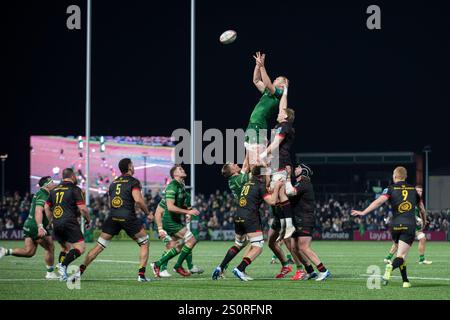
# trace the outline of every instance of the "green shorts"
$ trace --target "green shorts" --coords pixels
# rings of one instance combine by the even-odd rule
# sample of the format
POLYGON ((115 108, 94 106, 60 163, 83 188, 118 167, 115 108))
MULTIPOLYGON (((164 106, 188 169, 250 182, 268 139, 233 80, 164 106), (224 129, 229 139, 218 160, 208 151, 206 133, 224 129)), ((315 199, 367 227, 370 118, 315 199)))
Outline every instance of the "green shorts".
POLYGON ((185 227, 181 222, 176 221, 169 217, 165 218, 166 214, 164 214, 162 221, 162 225, 164 230, 165 230, 170 237, 174 236, 181 230, 185 227))
POLYGON ((250 145, 255 144, 264 144, 264 146, 267 142, 267 131, 268 131, 267 127, 264 127, 259 124, 253 123, 249 123, 245 134, 245 142, 250 145))
MULTIPOLYGON (((33 220, 27 219, 24 224, 23 228, 24 238, 30 238, 34 241, 39 239, 38 234, 38 227, 35 221, 33 220)), ((47 235, 51 234, 45 225, 46 232, 47 230, 47 235)))

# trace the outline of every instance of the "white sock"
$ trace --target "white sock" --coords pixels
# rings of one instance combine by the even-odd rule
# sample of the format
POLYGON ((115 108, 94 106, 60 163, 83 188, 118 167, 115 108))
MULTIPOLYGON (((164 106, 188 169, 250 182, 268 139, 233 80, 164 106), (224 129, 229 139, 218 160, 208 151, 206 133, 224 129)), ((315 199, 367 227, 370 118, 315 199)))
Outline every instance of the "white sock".
POLYGON ((13 249, 6 249, 6 256, 9 256, 13 254, 13 249))
POLYGON ((281 228, 282 231, 285 230, 286 225, 286 221, 285 218, 282 218, 281 220, 280 218, 281 228))
POLYGON ((290 228, 293 227, 292 218, 288 218, 284 219, 286 220, 286 227, 290 228))

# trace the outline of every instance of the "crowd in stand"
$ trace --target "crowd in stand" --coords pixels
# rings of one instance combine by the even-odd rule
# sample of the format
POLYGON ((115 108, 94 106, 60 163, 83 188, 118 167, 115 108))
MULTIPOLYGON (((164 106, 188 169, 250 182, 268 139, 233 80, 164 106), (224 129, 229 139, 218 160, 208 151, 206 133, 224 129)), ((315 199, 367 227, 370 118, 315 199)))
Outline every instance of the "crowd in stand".
MULTIPOLYGON (((343 202, 332 198, 325 201, 317 201, 315 210, 316 222, 316 230, 320 232, 349 232, 355 230, 365 231, 372 230, 387 230, 386 218, 392 215, 392 210, 388 205, 383 206, 364 217, 352 217, 350 213, 352 209, 362 209, 369 204, 371 200, 360 201, 353 206, 348 202, 343 202)), ((199 231, 224 230, 234 230, 233 217, 237 209, 236 203, 232 196, 229 192, 217 191, 213 194, 207 195, 199 194, 196 198, 196 207, 200 210, 199 223, 199 231)), ((27 218, 30 206, 31 198, 30 194, 21 195, 16 191, 13 195, 7 195, 0 206, 0 231, 11 229, 20 229, 27 218)), ((101 228, 103 222, 109 213, 108 198, 106 194, 91 198, 92 218, 95 228, 101 228)), ((427 230, 434 231, 449 231, 450 209, 437 212, 429 212, 427 230)), ((160 189, 145 194, 145 199, 150 211, 154 212, 161 198, 160 189)), ((260 210, 264 230, 268 230, 271 217, 270 209, 267 205, 263 205, 260 210)), ((137 214, 148 230, 156 227, 149 222, 144 214, 138 210, 137 214)))
POLYGON ((171 137, 159 136, 146 137, 126 136, 118 136, 114 137, 112 136, 108 136, 104 138, 106 142, 111 142, 127 144, 131 144, 151 146, 174 146, 174 142, 172 141, 171 137))

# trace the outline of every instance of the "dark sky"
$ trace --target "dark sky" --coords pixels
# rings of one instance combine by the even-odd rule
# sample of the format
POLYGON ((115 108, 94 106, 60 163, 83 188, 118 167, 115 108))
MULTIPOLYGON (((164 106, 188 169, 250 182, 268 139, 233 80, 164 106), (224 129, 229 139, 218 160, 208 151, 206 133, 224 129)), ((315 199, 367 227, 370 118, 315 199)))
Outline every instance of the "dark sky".
MULTIPOLYGON (((282 74, 290 79, 289 103, 297 110, 295 152, 421 151, 426 144, 432 145, 431 170, 449 166, 448 119, 447 110, 450 106, 450 21, 447 8, 439 1, 246 1, 199 1, 197 11, 197 120, 203 120, 203 128, 245 128, 252 109, 259 97, 251 81, 254 64, 252 54, 259 49, 267 53, 266 64, 270 77, 282 74), (371 31, 366 28, 366 7, 371 4, 380 5, 382 14, 382 30, 371 31), (218 41, 218 36, 226 29, 236 29, 239 37, 235 43, 224 47, 218 41)), ((92 135, 170 135, 175 128, 189 128, 189 1, 111 1, 93 1, 92 68, 92 135)), ((82 31, 69 31, 66 27, 66 6, 77 4, 85 11, 85 1, 17 1, 3 5, 7 23, 4 28, 6 57, 3 61, 7 83, 2 101, 2 118, 0 152, 9 154, 6 179, 8 189, 27 190, 29 183, 29 136, 34 134, 75 135, 84 133, 85 67, 85 14, 82 31)), ((197 188, 204 192, 226 187, 218 172, 219 166, 198 166, 197 188)))

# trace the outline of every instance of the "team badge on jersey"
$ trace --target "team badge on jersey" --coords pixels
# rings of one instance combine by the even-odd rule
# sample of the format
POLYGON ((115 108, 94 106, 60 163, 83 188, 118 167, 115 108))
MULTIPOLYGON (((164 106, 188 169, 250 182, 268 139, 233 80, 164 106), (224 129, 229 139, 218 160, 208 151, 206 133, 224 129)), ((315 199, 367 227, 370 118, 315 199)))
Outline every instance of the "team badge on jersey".
POLYGON ((117 196, 112 199, 111 203, 114 208, 120 208, 123 204, 123 200, 119 197, 117 196))
POLYGON ((246 206, 247 202, 247 201, 243 196, 241 199, 240 197, 239 204, 242 208, 243 207, 246 206))
POLYGON ((406 202, 402 202, 399 206, 398 209, 400 213, 402 213, 409 212, 412 208, 412 204, 408 201, 404 201, 406 202))
POLYGON ((53 211, 53 214, 54 218, 60 218, 63 214, 63 210, 61 206, 56 206, 53 211))

